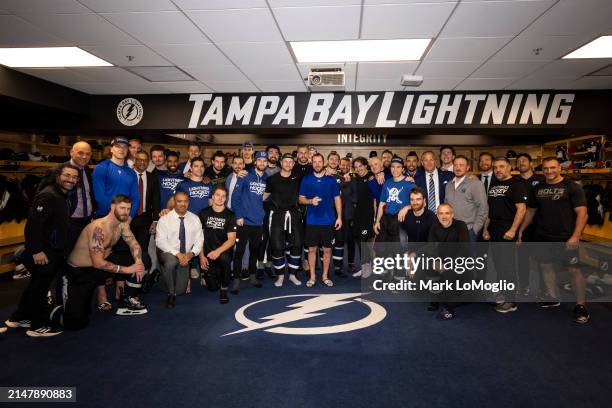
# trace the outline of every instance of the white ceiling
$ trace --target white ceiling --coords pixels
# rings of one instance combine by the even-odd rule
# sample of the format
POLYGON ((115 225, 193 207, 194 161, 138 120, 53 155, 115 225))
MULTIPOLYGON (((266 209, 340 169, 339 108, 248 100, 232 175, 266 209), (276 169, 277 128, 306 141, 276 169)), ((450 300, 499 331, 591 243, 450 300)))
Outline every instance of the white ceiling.
POLYGON ((116 67, 55 69, 19 69, 29 74, 92 94, 223 92, 307 92, 303 79, 311 65, 296 64, 287 41, 416 38, 434 38, 431 46, 421 62, 319 64, 315 66, 340 66, 346 71, 347 91, 405 90, 399 83, 401 74, 422 74, 425 80, 419 90, 584 89, 612 89, 612 69, 604 69, 612 64, 612 59, 560 60, 561 56, 603 34, 612 33, 612 0, 145 0, 0 0, 0 47, 78 46, 112 63, 116 67), (162 82, 151 82, 136 73, 153 72, 162 82), (133 67, 177 67, 173 69, 137 69, 133 67))

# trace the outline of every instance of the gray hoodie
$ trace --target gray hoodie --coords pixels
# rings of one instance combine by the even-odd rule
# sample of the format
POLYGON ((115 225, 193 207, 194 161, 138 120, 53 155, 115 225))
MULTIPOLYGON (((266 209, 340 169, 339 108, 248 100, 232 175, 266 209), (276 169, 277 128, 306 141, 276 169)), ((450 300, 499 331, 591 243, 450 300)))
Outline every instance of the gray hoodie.
POLYGON ((488 207, 487 196, 482 182, 476 178, 470 178, 466 176, 456 189, 454 179, 446 184, 445 193, 445 202, 453 206, 454 218, 465 222, 470 230, 477 234, 483 227, 488 215, 488 207))

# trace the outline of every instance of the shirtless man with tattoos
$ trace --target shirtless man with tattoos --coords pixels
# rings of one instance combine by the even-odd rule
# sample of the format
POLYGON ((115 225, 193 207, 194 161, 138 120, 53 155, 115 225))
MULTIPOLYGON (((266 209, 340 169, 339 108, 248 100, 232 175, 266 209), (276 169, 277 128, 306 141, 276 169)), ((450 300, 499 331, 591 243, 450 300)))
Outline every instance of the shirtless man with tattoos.
MULTIPOLYGON (((142 251, 129 226, 131 201, 126 195, 116 195, 112 200, 111 208, 109 214, 93 221, 82 231, 76 244, 68 258, 68 285, 62 324, 65 329, 82 329, 88 324, 91 306, 91 300, 96 287, 117 274, 129 275, 127 281, 126 297, 120 303, 117 311, 118 315, 134 315, 147 313, 146 307, 133 295, 129 296, 130 280, 135 283, 140 282, 144 274, 144 265, 141 257, 142 251), (112 249, 121 236, 129 247, 133 263, 127 267, 110 261, 112 249)), ((62 313, 61 307, 54 309, 53 318, 57 319, 62 313)), ((117 262, 125 264, 130 262, 117 262)))

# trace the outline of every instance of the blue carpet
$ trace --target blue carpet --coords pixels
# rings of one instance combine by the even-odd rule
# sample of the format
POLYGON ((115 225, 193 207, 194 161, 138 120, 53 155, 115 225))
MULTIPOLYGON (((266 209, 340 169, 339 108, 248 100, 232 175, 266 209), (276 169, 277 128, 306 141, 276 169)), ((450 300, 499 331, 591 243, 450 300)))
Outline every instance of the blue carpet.
MULTIPOLYGON (((195 286, 193 294, 179 297, 175 310, 165 310, 163 293, 155 292, 143 297, 149 307, 149 315, 122 317, 95 312, 91 326, 80 332, 67 332, 54 338, 31 339, 18 329, 0 336, 0 386, 76 386, 79 405, 94 407, 132 406, 145 407, 199 406, 204 407, 497 407, 608 407, 610 402, 607 393, 612 382, 612 312, 600 305, 591 305, 592 323, 580 327, 571 320, 571 304, 556 310, 539 310, 534 305, 522 304, 516 313, 500 315, 484 304, 472 304, 457 308, 457 319, 441 323, 420 303, 384 303, 387 317, 378 324, 356 331, 324 335, 286 335, 257 330, 225 336, 244 327, 235 320, 234 313, 241 306, 261 299, 286 295, 359 292, 358 280, 338 281, 334 289, 295 287, 287 281, 283 289, 274 288, 268 279, 261 290, 243 285, 243 291, 226 305, 220 305, 216 294, 195 286)), ((286 327, 317 327, 348 323, 368 315, 368 308, 356 301, 322 311, 324 315, 285 324, 286 327)), ((284 306, 310 299, 296 296, 258 304, 246 310, 246 315, 253 320, 290 310, 284 306)), ((3 319, 9 316, 10 310, 0 310, 3 319)))

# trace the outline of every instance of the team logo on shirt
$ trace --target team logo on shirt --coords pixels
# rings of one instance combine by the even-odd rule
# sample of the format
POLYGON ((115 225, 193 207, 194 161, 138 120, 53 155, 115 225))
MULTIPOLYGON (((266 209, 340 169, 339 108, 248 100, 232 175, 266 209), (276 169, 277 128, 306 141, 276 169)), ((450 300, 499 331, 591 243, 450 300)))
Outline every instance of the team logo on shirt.
POLYGON ((211 197, 210 196, 210 187, 208 186, 195 186, 189 188, 189 194, 191 198, 201 198, 199 199, 211 197))
POLYGON ((289 295, 264 299, 247 304, 236 311, 235 318, 245 328, 222 335, 222 337, 257 330, 278 334, 297 335, 316 335, 340 333, 362 329, 380 323, 386 316, 386 310, 381 305, 362 298, 365 294, 359 293, 342 293, 340 294, 322 294, 318 295, 308 294, 289 295), (338 322, 317 326, 315 317, 327 314, 325 310, 343 306, 360 310, 362 317, 352 321, 338 322), (286 305, 283 311, 252 319, 252 315, 257 313, 258 305, 267 302, 275 302, 280 303, 283 298, 305 297, 309 299, 286 305), (309 324, 301 327, 293 323, 308 319, 309 324), (252 309, 251 313, 247 313, 248 309, 252 309))
POLYGON ((225 226, 226 219, 222 218, 213 217, 209 217, 206 221, 206 227, 214 229, 223 229, 225 226))
POLYGON ((565 193, 565 189, 566 188, 563 187, 559 188, 544 188, 537 190, 537 198, 546 199, 550 199, 554 201, 561 199, 564 195, 565 193))
POLYGON ((265 183, 255 182, 251 182, 249 185, 249 190, 253 193, 257 194, 258 195, 263 195, 265 191, 266 184, 265 183))
POLYGON ((394 202, 399 204, 403 204, 403 203, 399 198, 399 194, 403 191, 403 187, 399 189, 395 187, 388 189, 389 198, 388 198, 387 202, 394 202))
POLYGON ((176 178, 163 178, 161 184, 161 188, 166 189, 168 189, 173 191, 177 188, 175 187, 184 179, 176 178))
POLYGON ((123 125, 128 126, 133 126, 139 123, 143 116, 143 107, 141 103, 136 99, 132 98, 126 98, 119 102, 117 107, 116 114, 118 119, 123 125))
POLYGON ((497 197, 504 197, 510 187, 509 185, 497 185, 490 188, 488 195, 490 197, 496 198, 497 197))

